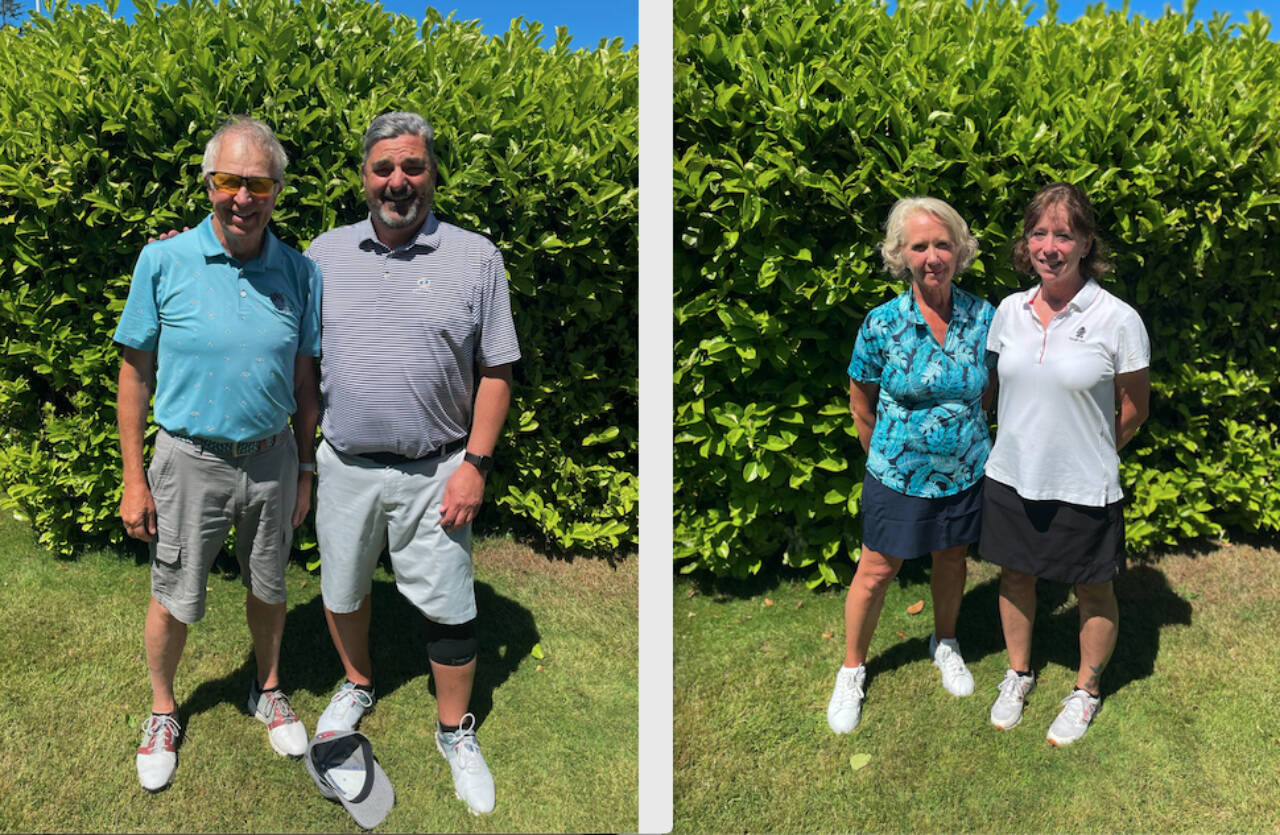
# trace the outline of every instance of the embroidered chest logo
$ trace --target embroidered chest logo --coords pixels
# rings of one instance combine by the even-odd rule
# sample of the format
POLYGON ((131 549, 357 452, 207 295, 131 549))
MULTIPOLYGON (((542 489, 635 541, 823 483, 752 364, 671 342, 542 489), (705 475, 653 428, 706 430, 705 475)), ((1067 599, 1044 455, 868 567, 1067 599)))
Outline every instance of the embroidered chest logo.
POLYGON ((290 307, 286 298, 281 292, 272 292, 269 297, 276 309, 283 312, 290 312, 290 307))
POLYGON ((1081 326, 1074 333, 1070 338, 1071 341, 1078 342, 1084 342, 1086 331, 1085 327, 1081 326))
POLYGON ((417 280, 417 287, 421 290, 425 290, 430 287, 431 281, 429 278, 424 276, 417 280))

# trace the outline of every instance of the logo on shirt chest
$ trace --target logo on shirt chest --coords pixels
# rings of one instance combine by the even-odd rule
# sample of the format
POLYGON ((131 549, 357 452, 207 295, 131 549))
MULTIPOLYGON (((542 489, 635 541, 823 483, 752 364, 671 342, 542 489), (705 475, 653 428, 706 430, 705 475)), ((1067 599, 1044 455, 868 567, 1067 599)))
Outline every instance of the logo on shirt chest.
POLYGON ((290 312, 290 306, 284 294, 277 292, 272 292, 269 297, 270 300, 277 310, 284 312, 290 312))
POLYGON ((1083 326, 1079 326, 1069 338, 1070 341, 1077 342, 1085 342, 1086 328, 1083 326))
POLYGON ((429 288, 431 281, 429 278, 424 276, 417 280, 416 285, 419 290, 425 290, 429 288))

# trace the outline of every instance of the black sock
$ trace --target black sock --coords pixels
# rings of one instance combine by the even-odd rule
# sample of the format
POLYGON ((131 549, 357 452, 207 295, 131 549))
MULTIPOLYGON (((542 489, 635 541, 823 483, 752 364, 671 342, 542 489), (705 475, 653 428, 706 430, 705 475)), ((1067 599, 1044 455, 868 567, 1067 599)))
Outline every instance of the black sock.
POLYGON ((263 688, 255 677, 254 684, 255 690, 260 693, 275 692, 281 689, 278 684, 271 688, 263 688))
POLYGON ((1018 670, 1013 670, 1018 676, 1027 677, 1034 677, 1032 670, 1024 670, 1026 671, 1018 670))
POLYGON ((361 684, 358 684, 354 682, 349 682, 353 684, 354 688, 362 691, 372 695, 374 691, 374 688, 372 684, 365 685, 361 684))
POLYGON ((167 712, 161 713, 153 711, 151 715, 159 717, 165 717, 167 716, 172 717, 176 715, 176 711, 167 712))
POLYGON ((437 722, 439 733, 454 733, 459 729, 460 725, 445 725, 438 720, 437 722))

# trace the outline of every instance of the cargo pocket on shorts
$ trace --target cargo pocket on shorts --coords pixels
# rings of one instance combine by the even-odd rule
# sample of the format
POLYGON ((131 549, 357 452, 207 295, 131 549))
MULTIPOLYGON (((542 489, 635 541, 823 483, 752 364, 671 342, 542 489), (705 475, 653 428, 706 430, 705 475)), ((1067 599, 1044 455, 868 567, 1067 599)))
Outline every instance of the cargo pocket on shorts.
POLYGON ((170 569, 176 569, 181 567, 182 547, 181 542, 165 541, 159 537, 151 556, 154 563, 170 569))

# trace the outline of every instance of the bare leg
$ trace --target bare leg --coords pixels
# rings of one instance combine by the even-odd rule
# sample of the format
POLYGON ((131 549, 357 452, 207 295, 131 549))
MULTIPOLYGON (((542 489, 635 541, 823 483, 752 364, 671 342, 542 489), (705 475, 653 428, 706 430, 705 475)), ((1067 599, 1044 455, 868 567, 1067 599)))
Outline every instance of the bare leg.
POLYGON ((246 592, 246 618, 253 642, 257 672, 257 681, 264 690, 279 686, 278 673, 280 650, 287 609, 285 602, 271 604, 260 600, 250 592, 246 592))
POLYGON ((1075 590, 1079 606, 1080 626, 1080 646, 1081 664, 1077 674, 1076 687, 1084 689, 1096 697, 1100 692, 1100 677, 1112 654, 1118 637, 1118 606, 1111 580, 1103 583, 1075 585, 1075 590))
POLYGON ((325 606, 324 611, 333 643, 343 665, 347 679, 357 684, 367 686, 372 685, 372 666, 369 648, 369 631, 371 616, 371 598, 367 594, 355 612, 341 614, 332 612, 325 606))
POLYGON ((144 628, 144 642, 153 695, 152 713, 171 713, 176 710, 173 683, 179 661, 184 648, 188 632, 188 625, 175 618, 157 599, 151 597, 144 628))
POLYGON ((999 595, 999 611, 1011 669, 1020 670, 1031 670, 1031 642, 1036 606, 1036 577, 1004 567, 1001 572, 999 595))
POLYGON ((932 552, 931 593, 934 611, 935 634, 938 640, 955 638, 955 629, 964 592, 967 568, 965 557, 968 545, 961 545, 932 552))
POLYGON ((872 636, 876 627, 888 586, 901 567, 903 560, 878 553, 863 546, 858 566, 847 596, 845 607, 846 653, 844 666, 852 668, 864 664, 872 636))
POLYGON ((443 665, 431 660, 430 665, 435 684, 439 719, 442 725, 457 726, 467 712, 476 668, 476 660, 474 659, 464 665, 458 666, 443 665))

